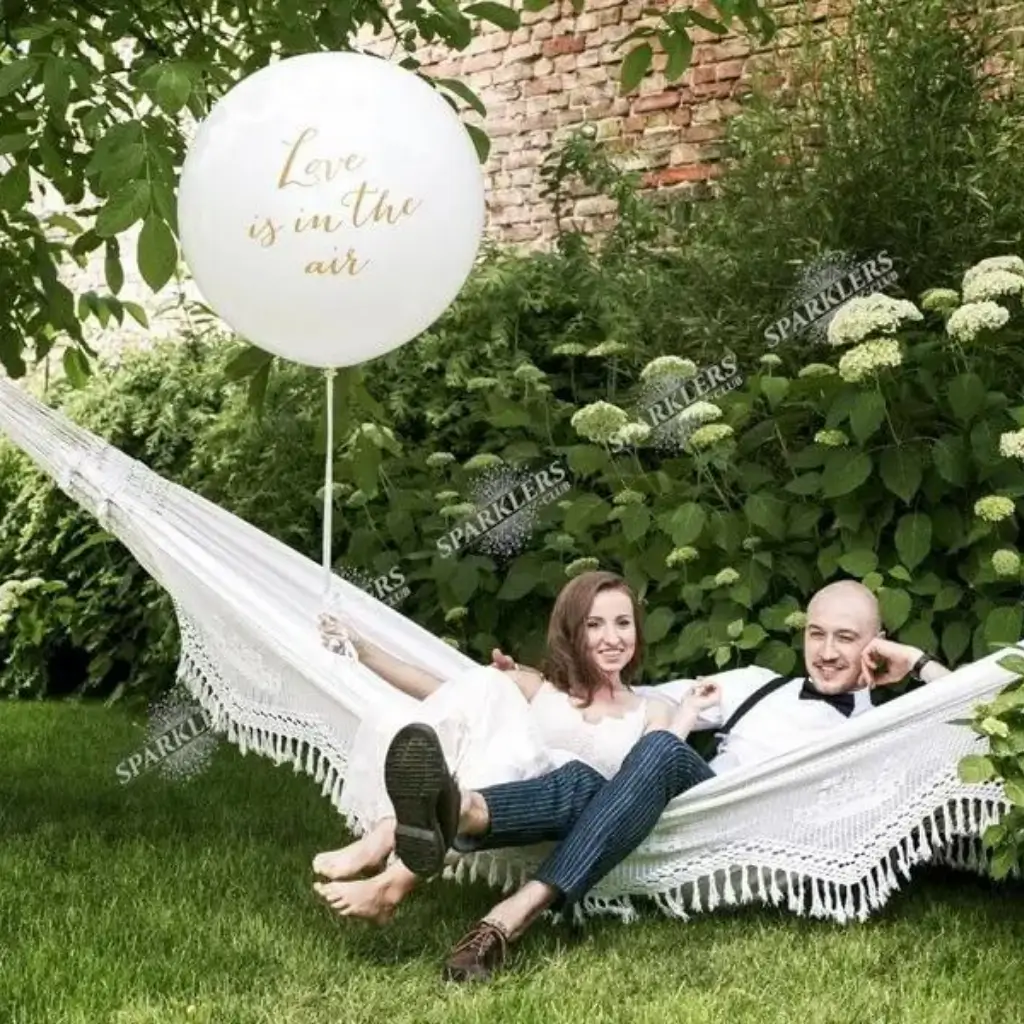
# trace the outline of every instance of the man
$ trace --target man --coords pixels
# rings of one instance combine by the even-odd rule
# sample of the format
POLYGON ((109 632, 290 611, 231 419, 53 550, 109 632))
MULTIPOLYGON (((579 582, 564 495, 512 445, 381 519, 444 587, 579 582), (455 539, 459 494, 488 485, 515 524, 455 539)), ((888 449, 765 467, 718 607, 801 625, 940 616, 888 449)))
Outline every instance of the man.
MULTIPOLYGON (((424 758, 415 784, 388 784, 400 827, 407 824, 410 836, 432 822, 431 840, 442 849, 469 851, 559 841, 532 880, 491 910, 454 948, 445 967, 445 978, 461 981, 486 979, 505 962, 509 942, 519 937, 543 910, 572 905, 641 843, 672 799, 693 783, 695 753, 675 733, 658 729, 645 735, 630 752, 618 773, 608 781, 577 761, 539 778, 492 787, 479 792, 460 793, 438 750, 424 758), (457 816, 444 808, 460 808, 457 816)), ((715 715, 703 712, 695 727, 720 727, 726 734, 723 748, 710 764, 715 773, 747 767, 820 738, 872 706, 864 688, 892 684, 910 675, 926 683, 949 671, 921 650, 882 638, 876 597, 860 583, 842 580, 818 591, 808 606, 803 648, 807 679, 781 680, 767 669, 751 668, 727 672, 708 680, 719 684, 722 704, 715 715)), ((408 865, 424 847, 414 839, 396 850, 408 866, 425 874, 438 871, 441 864, 408 865)), ((682 680, 657 688, 668 695, 682 696, 694 684, 682 680)), ((390 750, 400 757, 404 741, 400 732, 390 750)), ((510 667, 498 651, 494 658, 499 667, 510 667)))

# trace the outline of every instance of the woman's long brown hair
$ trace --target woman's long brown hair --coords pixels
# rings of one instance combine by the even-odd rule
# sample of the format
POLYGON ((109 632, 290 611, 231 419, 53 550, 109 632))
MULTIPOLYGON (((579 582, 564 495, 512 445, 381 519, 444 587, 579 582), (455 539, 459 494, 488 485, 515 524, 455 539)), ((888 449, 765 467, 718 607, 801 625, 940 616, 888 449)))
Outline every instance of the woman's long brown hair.
POLYGON ((595 662, 589 650, 587 624, 595 597, 604 590, 617 590, 627 594, 631 601, 636 633, 636 643, 633 656, 621 672, 622 683, 629 685, 643 663, 644 647, 640 609, 635 595, 624 579, 617 574, 605 571, 590 571, 573 578, 558 594, 549 622, 546 651, 541 667, 546 678, 559 690, 574 695, 582 695, 585 706, 589 706, 597 692, 609 683, 595 662))

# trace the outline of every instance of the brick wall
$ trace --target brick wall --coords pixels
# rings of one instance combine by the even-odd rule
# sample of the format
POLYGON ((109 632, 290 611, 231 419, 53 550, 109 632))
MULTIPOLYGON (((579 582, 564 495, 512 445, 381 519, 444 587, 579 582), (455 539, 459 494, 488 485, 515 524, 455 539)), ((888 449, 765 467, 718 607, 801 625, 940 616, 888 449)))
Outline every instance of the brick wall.
MULTIPOLYGON (((622 96, 618 83, 621 60, 635 43, 617 46, 640 22, 645 5, 635 0, 586 0, 583 11, 576 15, 569 0, 561 0, 542 12, 524 13, 522 27, 514 32, 486 29, 464 53, 453 55, 442 47, 427 48, 420 54, 427 72, 438 77, 458 78, 475 90, 488 109, 485 125, 493 144, 486 170, 488 190, 488 226, 491 237, 508 243, 541 244, 554 232, 551 210, 540 196, 538 168, 553 141, 586 122, 623 155, 625 165, 644 172, 644 183, 652 188, 691 189, 707 184, 716 175, 716 145, 728 117, 738 109, 738 100, 756 74, 783 69, 786 49, 796 42, 799 22, 821 24, 839 19, 842 2, 828 1, 778 3, 773 9, 781 31, 770 47, 758 49, 744 34, 719 37, 697 28, 692 63, 683 77, 670 84, 664 78, 665 55, 656 54, 653 70, 631 96, 622 96)), ((585 230, 600 230, 615 206, 605 197, 583 196, 575 200, 574 218, 585 230)))

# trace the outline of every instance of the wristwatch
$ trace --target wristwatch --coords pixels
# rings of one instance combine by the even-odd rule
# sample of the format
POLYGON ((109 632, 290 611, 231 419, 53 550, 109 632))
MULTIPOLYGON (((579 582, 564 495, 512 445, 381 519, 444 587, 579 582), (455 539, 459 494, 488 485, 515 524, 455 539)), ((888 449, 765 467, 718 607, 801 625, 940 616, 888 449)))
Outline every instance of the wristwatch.
POLYGON ((909 678, 918 682, 924 682, 921 673, 924 668, 927 664, 936 660, 933 656, 927 653, 922 653, 909 672, 909 678))

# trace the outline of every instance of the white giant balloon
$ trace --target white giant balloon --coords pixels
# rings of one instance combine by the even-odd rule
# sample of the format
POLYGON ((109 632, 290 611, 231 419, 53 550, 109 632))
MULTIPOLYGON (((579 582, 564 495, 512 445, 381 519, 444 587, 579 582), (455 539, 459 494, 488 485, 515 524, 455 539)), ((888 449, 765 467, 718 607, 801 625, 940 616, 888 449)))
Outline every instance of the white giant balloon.
POLYGON ((468 276, 478 250, 484 223, 483 176, 469 135, 445 99, 415 75, 381 59, 349 53, 319 53, 288 58, 247 77, 219 101, 199 129, 183 166, 177 217, 184 256, 206 301, 229 325, 259 347, 298 362, 319 367, 347 366, 384 354, 413 339, 447 308, 468 276))

